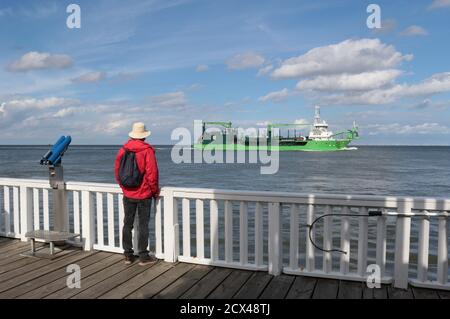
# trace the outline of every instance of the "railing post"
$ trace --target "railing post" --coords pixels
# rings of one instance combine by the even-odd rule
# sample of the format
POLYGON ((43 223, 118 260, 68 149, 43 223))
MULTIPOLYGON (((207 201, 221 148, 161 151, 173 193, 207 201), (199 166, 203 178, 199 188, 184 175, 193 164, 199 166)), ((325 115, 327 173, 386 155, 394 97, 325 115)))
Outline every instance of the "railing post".
POLYGON ((167 189, 164 195, 164 253, 166 262, 177 262, 179 253, 178 240, 178 219, 177 204, 176 200, 173 196, 173 189, 167 189))
POLYGON ((281 228, 281 224, 280 203, 269 203, 268 205, 269 211, 268 209, 269 217, 268 215, 269 228, 268 241, 269 239, 268 256, 268 269, 270 274, 275 275, 280 275, 282 271, 282 247, 281 228))
POLYGON ((88 191, 82 191, 81 193, 82 203, 82 207, 81 234, 84 241, 84 250, 88 251, 92 250, 95 240, 95 221, 94 198, 92 193, 88 191))
MULTIPOLYGON (((400 216, 397 218, 396 229, 395 254, 394 285, 394 288, 407 289, 408 285, 409 258, 410 248, 410 241, 411 221, 411 217, 400 216)), ((413 203, 409 200, 406 199, 398 204, 398 214, 411 214, 412 204, 413 203)))
POLYGON ((29 231, 33 230, 32 215, 32 197, 33 193, 31 188, 24 186, 20 186, 20 235, 21 241, 27 241, 25 234, 29 231))

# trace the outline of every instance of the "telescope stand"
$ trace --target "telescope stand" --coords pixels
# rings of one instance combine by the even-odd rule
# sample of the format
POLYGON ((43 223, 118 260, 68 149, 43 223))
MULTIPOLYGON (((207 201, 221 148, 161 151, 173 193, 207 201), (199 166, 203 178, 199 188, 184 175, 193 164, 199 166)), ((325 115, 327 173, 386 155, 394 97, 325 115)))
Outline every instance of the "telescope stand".
POLYGON ((63 177, 63 169, 62 165, 51 165, 49 168, 49 178, 50 184, 53 190, 52 194, 53 200, 53 230, 34 230, 26 233, 25 237, 30 238, 31 242, 31 251, 21 255, 52 259, 57 257, 57 253, 70 246, 67 242, 81 236, 79 235, 81 234, 69 233, 68 207, 67 194, 63 177), (38 251, 36 250, 35 241, 49 243, 49 249, 42 248, 38 251))

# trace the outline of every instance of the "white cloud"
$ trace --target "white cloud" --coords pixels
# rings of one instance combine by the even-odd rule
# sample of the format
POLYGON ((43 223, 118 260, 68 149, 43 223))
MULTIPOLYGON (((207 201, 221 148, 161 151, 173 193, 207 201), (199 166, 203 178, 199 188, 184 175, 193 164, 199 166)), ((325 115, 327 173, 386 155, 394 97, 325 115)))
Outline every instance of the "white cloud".
POLYGON ((235 55, 226 61, 226 63, 229 69, 238 70, 244 69, 255 68, 259 67, 265 62, 265 58, 260 55, 253 52, 248 52, 244 53, 235 55))
POLYGON ((269 74, 273 69, 274 68, 273 65, 268 65, 264 67, 263 67, 258 71, 257 76, 261 76, 269 74))
POLYGON ((43 53, 33 51, 25 54, 19 59, 13 62, 9 65, 8 69, 13 72, 26 72, 31 70, 48 69, 60 69, 67 68, 72 66, 73 62, 70 56, 61 54, 57 54, 43 53))
POLYGON ((450 91, 450 72, 445 72, 441 73, 435 74, 418 84, 410 85, 405 87, 405 95, 410 96, 417 96, 432 95, 445 92, 450 91))
POLYGON ((154 96, 151 97, 150 100, 153 106, 160 108, 183 108, 187 106, 188 102, 185 93, 181 91, 176 91, 154 96))
POLYGON ((388 135, 399 135, 418 134, 422 135, 435 134, 450 134, 450 127, 448 126, 433 122, 434 123, 425 123, 413 125, 405 125, 397 123, 385 124, 371 124, 366 126, 370 131, 369 135, 387 134, 388 135))
POLYGON ((70 80, 73 82, 76 83, 93 83, 98 82, 102 80, 106 77, 106 73, 98 71, 93 71, 95 72, 89 72, 76 77, 70 80))
POLYGON ((348 74, 348 73, 324 76, 318 76, 313 78, 301 80, 297 85, 298 90, 336 91, 353 90, 370 90, 379 88, 392 83, 398 76, 402 74, 402 71, 394 69, 385 70, 365 72, 357 74, 348 74))
POLYGON ((205 72, 209 70, 209 66, 204 64, 201 64, 196 67, 196 72, 205 72))
POLYGON ((294 121, 294 124, 302 125, 306 125, 310 124, 308 120, 306 119, 298 119, 294 121))
POLYGON ((434 0, 430 6, 429 5, 429 9, 436 9, 441 8, 450 7, 450 0, 434 0))
POLYGON ((5 110, 9 110, 14 111, 30 109, 45 109, 55 107, 62 107, 72 105, 79 103, 77 100, 55 97, 50 97, 46 98, 40 99, 33 98, 29 98, 15 99, 7 101, 2 104, 5 110))
POLYGON ((378 35, 387 34, 388 34, 395 30, 397 26, 397 21, 393 19, 383 19, 381 22, 381 28, 376 28, 372 29, 373 33, 378 35))
POLYGON ((403 84, 397 84, 389 87, 360 92, 349 91, 342 94, 335 94, 329 95, 323 98, 323 102, 330 104, 337 104, 341 105, 350 104, 371 104, 375 105, 380 104, 387 104, 395 102, 403 98, 415 98, 434 95, 450 91, 450 72, 445 72, 443 73, 435 74, 419 83, 411 85, 403 84))
MULTIPOLYGON (((403 61, 412 59, 412 55, 405 55, 397 51, 394 46, 385 44, 378 39, 363 39, 359 40, 346 40, 336 44, 315 48, 300 56, 291 58, 282 62, 280 66, 272 72, 271 76, 276 79, 293 78, 300 78, 296 86, 298 91, 303 91, 308 99, 320 104, 349 105, 380 105, 393 103, 405 98, 412 99, 423 98, 450 91, 450 71, 436 74, 416 84, 397 83, 398 78, 406 73, 398 68, 403 61)), ((288 92, 275 92, 259 99, 262 101, 281 98, 288 92)))
POLYGON ((379 39, 368 39, 352 40, 350 39, 336 44, 315 48, 300 56, 291 58, 282 62, 280 67, 276 69, 272 72, 272 77, 276 79, 293 78, 322 75, 346 73, 354 74, 371 71, 396 68, 403 60, 412 60, 412 55, 404 55, 396 50, 393 46, 382 43, 379 39))
POLYGON ((267 101, 279 102, 283 100, 288 97, 290 93, 289 92, 287 88, 285 88, 279 91, 271 92, 264 96, 261 96, 258 100, 262 102, 269 102, 267 101))
POLYGON ((411 25, 401 32, 400 31, 400 35, 405 36, 423 36, 428 35, 428 33, 423 27, 415 25, 411 25))
POLYGON ((131 123, 134 121, 131 119, 126 117, 126 115, 124 114, 118 113, 120 114, 114 114, 109 117, 109 119, 101 123, 96 125, 94 131, 103 134, 115 134, 120 132, 121 130, 131 126, 131 123))

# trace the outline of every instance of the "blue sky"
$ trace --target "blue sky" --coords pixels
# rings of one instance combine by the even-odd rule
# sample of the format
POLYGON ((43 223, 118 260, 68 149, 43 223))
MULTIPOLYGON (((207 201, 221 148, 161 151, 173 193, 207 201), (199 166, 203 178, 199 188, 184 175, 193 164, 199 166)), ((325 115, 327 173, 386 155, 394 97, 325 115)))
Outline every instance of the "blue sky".
POLYGON ((170 132, 177 127, 192 128, 193 119, 232 121, 235 125, 248 127, 271 122, 291 122, 302 119, 312 121, 314 104, 322 105, 322 116, 334 131, 351 127, 353 119, 359 124, 361 135, 360 144, 429 144, 450 145, 450 0, 392 1, 237 1, 184 0, 122 1, 2 1, 0 5, 0 144, 49 144, 61 134, 71 134, 76 144, 114 144, 123 142, 133 121, 143 120, 153 132, 150 141, 156 144, 170 143, 170 132), (382 29, 374 31, 366 26, 367 6, 374 2, 380 6, 382 29), (68 29, 66 8, 71 2, 81 6, 81 29, 68 29))

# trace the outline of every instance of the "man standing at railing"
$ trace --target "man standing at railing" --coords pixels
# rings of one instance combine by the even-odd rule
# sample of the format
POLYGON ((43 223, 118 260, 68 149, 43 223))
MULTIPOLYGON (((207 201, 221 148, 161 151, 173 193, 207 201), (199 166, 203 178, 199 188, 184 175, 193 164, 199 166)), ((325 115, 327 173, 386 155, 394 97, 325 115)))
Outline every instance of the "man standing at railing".
POLYGON ((138 247, 134 247, 138 249, 139 261, 139 265, 143 266, 154 262, 157 260, 154 256, 150 256, 147 249, 149 236, 149 223, 152 199, 158 199, 160 190, 158 167, 155 152, 152 146, 145 142, 145 138, 150 136, 151 132, 145 128, 144 122, 133 123, 132 131, 129 134, 130 139, 118 152, 115 162, 115 177, 123 191, 124 219, 124 224, 122 232, 123 236, 122 246, 123 245, 126 264, 131 264, 134 260, 134 253, 132 242, 132 231, 136 213, 138 214, 138 247))

